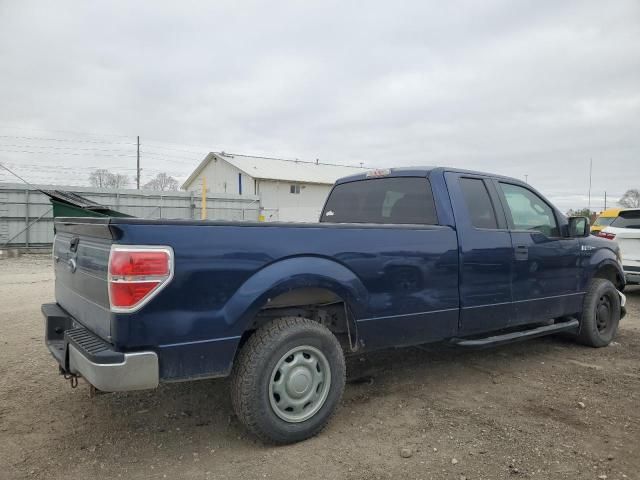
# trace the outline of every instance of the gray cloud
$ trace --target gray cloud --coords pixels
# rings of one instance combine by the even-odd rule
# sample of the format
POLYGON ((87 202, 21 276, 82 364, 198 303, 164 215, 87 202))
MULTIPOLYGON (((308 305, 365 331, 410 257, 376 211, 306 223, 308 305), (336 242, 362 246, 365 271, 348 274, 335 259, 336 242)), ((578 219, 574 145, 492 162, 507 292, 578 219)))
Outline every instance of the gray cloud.
MULTIPOLYGON (((66 9, 52 2, 4 2, 0 4, 0 135, 53 137, 80 139, 88 137, 59 132, 65 130, 125 135, 129 137, 90 137, 130 142, 138 134, 146 141, 178 143, 194 153, 143 154, 147 174, 166 169, 184 178, 206 150, 213 149, 375 166, 438 164, 485 170, 524 178, 557 201, 561 208, 586 206, 589 158, 594 158, 594 206, 606 189, 615 199, 627 188, 640 186, 640 4, 636 1, 602 2, 321 2, 184 2, 133 2, 80 3, 66 9)), ((101 165, 124 169, 133 167, 132 157, 67 156, 60 150, 54 155, 0 151, 0 159, 25 168, 36 181, 66 179, 58 172, 72 172, 84 182, 82 167, 101 165), (72 168, 55 172, 33 166, 72 168)), ((1 145, 47 146, 52 142, 1 138, 1 145)), ((113 146, 133 154, 132 146, 113 146)), ((0 149, 27 150, 0 145, 0 149)))

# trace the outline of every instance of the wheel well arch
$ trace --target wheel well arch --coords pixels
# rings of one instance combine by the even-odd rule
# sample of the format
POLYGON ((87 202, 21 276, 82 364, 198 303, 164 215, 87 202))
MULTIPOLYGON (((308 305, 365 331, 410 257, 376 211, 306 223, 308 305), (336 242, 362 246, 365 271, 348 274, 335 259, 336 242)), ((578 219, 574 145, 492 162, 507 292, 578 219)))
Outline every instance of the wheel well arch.
POLYGON ((357 323, 347 300, 333 290, 325 287, 315 286, 300 286, 267 298, 256 314, 250 321, 241 338, 239 349, 258 328, 275 319, 288 316, 307 318, 317 322, 328 328, 339 340, 344 349, 355 351, 358 347, 357 323))
POLYGON ((624 278, 619 269, 610 263, 606 263, 597 267, 597 268, 592 278, 597 278, 606 279, 610 281, 615 285, 618 290, 621 290, 624 286, 625 282, 624 278))

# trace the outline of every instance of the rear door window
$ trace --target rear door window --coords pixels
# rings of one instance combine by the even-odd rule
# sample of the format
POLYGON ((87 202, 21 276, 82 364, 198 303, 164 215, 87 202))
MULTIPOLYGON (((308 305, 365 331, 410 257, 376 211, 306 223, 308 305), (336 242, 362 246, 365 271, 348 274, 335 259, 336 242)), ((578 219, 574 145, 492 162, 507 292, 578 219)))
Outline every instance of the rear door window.
POLYGON ((495 211, 485 184, 483 180, 478 178, 460 178, 460 185, 473 226, 477 228, 490 229, 497 229, 498 227, 495 211))
POLYGON ((640 210, 632 210, 628 211, 621 211, 619 214, 611 224, 612 227, 625 228, 640 229, 640 210))
POLYGON ((404 224, 425 224, 430 225, 437 224, 437 217, 431 187, 428 179, 420 177, 395 177, 364 180, 339 184, 331 192, 321 216, 320 222, 343 223, 404 224))

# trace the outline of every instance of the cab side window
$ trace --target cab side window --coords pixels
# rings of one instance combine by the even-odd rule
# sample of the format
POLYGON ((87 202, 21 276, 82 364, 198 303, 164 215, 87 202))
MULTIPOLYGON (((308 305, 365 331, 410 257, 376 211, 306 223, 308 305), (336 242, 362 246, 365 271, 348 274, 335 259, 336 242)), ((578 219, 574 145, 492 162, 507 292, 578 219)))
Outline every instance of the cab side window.
POLYGON ((336 185, 330 193, 320 220, 321 222, 342 223, 403 224, 437 225, 438 223, 435 204, 430 183, 428 179, 420 177, 388 177, 354 181, 336 185))
POLYGON ((537 195, 523 187, 516 185, 500 182, 501 189, 506 199, 509 212, 516 230, 525 230, 538 231, 549 237, 559 237, 559 228, 553 211, 549 205, 537 195))

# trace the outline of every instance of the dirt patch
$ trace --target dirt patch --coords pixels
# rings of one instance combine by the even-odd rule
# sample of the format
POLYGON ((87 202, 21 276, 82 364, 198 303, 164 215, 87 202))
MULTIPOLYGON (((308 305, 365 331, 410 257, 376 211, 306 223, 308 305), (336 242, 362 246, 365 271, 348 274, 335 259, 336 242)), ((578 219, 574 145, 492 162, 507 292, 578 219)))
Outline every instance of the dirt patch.
POLYGON ((91 399, 85 384, 74 390, 57 374, 56 365, 44 346, 40 304, 53 299, 52 269, 48 258, 31 256, 0 261, 0 446, 0 478, 158 478, 219 479, 230 478, 381 479, 402 477, 419 479, 574 478, 640 478, 640 327, 640 288, 628 289, 629 313, 614 344, 601 350, 582 347, 556 336, 484 351, 446 350, 411 348, 348 358, 349 383, 340 409, 327 429, 314 439, 287 447, 265 446, 247 434, 231 413, 226 380, 163 385, 157 391, 100 395, 91 399))

